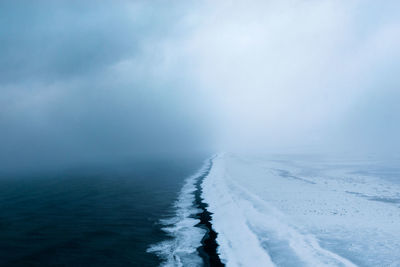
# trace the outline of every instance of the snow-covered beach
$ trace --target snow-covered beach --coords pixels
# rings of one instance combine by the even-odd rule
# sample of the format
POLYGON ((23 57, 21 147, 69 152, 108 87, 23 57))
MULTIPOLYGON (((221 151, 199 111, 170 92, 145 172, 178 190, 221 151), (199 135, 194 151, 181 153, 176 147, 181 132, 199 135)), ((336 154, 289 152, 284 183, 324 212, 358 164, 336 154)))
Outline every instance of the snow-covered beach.
POLYGON ((204 201, 209 205, 208 209, 212 214, 212 225, 217 234, 218 250, 221 260, 228 266, 400 266, 400 186, 396 179, 384 179, 375 171, 367 172, 368 168, 377 162, 328 161, 308 158, 301 160, 282 159, 263 157, 243 157, 227 154, 222 154, 213 159, 213 168, 202 184, 204 201))

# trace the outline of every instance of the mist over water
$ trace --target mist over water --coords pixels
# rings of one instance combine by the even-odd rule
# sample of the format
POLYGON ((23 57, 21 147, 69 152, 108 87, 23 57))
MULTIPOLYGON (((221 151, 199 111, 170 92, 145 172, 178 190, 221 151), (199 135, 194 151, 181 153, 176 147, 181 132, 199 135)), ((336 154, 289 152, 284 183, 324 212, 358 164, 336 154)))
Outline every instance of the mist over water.
POLYGON ((168 50, 170 40, 179 39, 183 34, 180 24, 187 9, 184 4, 151 3, 146 1, 107 1, 103 2, 93 1, 3 1, 0 5, 1 34, 0 55, 0 145, 0 170, 15 171, 69 167, 75 164, 122 160, 134 157, 147 157, 167 154, 174 155, 200 150, 203 143, 204 121, 199 115, 198 106, 206 107, 206 101, 202 101, 201 95, 191 88, 192 84, 186 75, 184 63, 180 64, 168 50))
MULTIPOLYGON (((196 172, 201 162, 214 153, 223 151, 259 158, 268 153, 271 164, 280 159, 300 158, 309 164, 316 158, 332 162, 363 162, 351 175, 378 176, 396 184, 400 154, 400 21, 400 2, 393 0, 379 2, 372 0, 295 0, 173 1, 115 0, 98 1, 2 0, 0 4, 0 182, 3 213, 0 217, 1 260, 14 264, 43 263, 76 263, 133 264, 140 258, 149 266, 160 263, 160 258, 146 252, 150 245, 159 244, 177 248, 173 255, 162 247, 152 251, 175 262, 187 239, 179 239, 181 230, 191 233, 194 224, 199 234, 189 247, 191 255, 197 255, 205 228, 198 227, 194 199, 201 204, 208 219, 204 224, 211 229, 211 214, 199 193, 202 178, 185 179, 196 172), (182 228, 176 222, 163 227, 156 223, 169 214, 175 221, 182 212, 182 228), (105 257, 95 260, 83 257, 84 252, 105 257), (49 256, 57 248, 60 254, 49 256), (40 240, 34 247, 28 243, 40 240)), ((374 198, 361 192, 348 196, 397 203, 399 197, 374 198)), ((290 178, 283 166, 279 177, 290 178)), ((214 236, 213 250, 219 239, 214 236)), ((184 253, 184 259, 193 260, 184 253)))
POLYGON ((177 1, 173 3, 138 1, 97 2, 63 1, 21 1, 1 2, 0 86, 1 90, 0 136, 2 169, 44 168, 87 161, 106 160, 144 154, 175 153, 192 150, 223 150, 322 151, 396 152, 399 147, 399 79, 397 73, 400 60, 399 19, 395 10, 400 10, 397 1, 388 1, 379 5, 372 1, 251 1, 189 2, 177 1))
POLYGON ((294 150, 325 151, 338 150, 394 152, 398 150, 399 118, 399 79, 396 74, 400 60, 399 20, 396 11, 399 7, 397 1, 387 1, 381 5, 368 1, 298 1, 284 3, 277 1, 253 1, 246 3, 240 1, 152 3, 142 1, 94 2, 4 1, 1 5, 1 100, 0 133, 2 169, 44 168, 76 162, 128 157, 132 154, 178 152, 192 150, 294 150))

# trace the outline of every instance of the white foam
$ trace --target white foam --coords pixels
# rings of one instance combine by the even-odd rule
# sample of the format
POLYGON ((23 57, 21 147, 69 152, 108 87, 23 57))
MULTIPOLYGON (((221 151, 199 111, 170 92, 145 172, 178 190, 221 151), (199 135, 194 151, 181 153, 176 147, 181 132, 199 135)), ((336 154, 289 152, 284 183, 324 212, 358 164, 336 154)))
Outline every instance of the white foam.
POLYGON ((300 175, 308 167, 292 165, 285 162, 275 162, 262 159, 239 158, 231 155, 220 155, 213 160, 213 167, 203 183, 203 197, 209 206, 208 210, 213 213, 212 220, 213 229, 218 233, 217 240, 221 260, 228 266, 356 266, 400 266, 400 255, 396 252, 400 251, 400 209, 396 205, 382 201, 372 201, 365 196, 383 196, 390 199, 398 196, 399 187, 376 178, 341 173, 336 166, 334 174, 331 170, 321 174, 300 175), (282 176, 282 170, 287 172, 282 176))
POLYGON ((164 226, 163 230, 172 238, 170 239, 151 246, 147 251, 156 254, 164 260, 161 266, 202 266, 203 262, 199 255, 198 256, 197 248, 201 246, 201 240, 205 234, 205 230, 194 226, 201 221, 192 217, 201 211, 194 206, 195 196, 196 184, 209 165, 208 160, 199 171, 194 175, 186 179, 184 184, 180 192, 178 199, 175 203, 176 215, 172 218, 160 221, 164 226))

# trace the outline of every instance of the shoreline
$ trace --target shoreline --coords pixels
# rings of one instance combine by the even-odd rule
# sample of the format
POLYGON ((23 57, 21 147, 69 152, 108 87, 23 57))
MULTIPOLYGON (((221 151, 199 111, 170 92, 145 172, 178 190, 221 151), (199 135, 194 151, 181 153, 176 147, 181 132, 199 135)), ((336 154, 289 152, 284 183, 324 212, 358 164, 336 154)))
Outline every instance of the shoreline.
POLYGON ((195 198, 194 205, 202 211, 195 215, 195 218, 200 220, 200 222, 194 226, 207 230, 201 241, 202 246, 200 246, 197 250, 200 256, 203 260, 205 266, 226 266, 222 263, 217 250, 219 246, 216 241, 217 236, 218 234, 213 230, 211 222, 212 217, 212 213, 207 210, 208 206, 204 201, 205 200, 201 197, 203 190, 201 186, 204 180, 208 175, 213 165, 213 160, 212 157, 209 161, 207 168, 200 176, 195 183, 196 190, 194 194, 195 198))
POLYGON ((160 221, 161 225, 161 229, 169 238, 149 246, 146 252, 156 254, 160 260, 160 266, 218 266, 216 267, 224 266, 217 251, 219 246, 216 241, 217 234, 213 229, 211 222, 213 214, 209 212, 208 204, 203 200, 203 183, 210 173, 213 166, 213 158, 207 158, 203 163, 201 168, 194 174, 186 179, 174 204, 174 215, 160 221))

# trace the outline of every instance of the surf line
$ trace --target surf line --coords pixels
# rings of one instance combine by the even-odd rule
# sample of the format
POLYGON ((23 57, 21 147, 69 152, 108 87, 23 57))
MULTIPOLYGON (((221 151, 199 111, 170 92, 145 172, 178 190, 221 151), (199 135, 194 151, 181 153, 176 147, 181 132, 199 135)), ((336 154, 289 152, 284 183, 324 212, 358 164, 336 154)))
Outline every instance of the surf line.
POLYGON ((203 181, 208 175, 213 165, 213 158, 210 158, 206 170, 202 173, 198 179, 195 184, 196 188, 194 205, 201 211, 194 216, 201 221, 195 226, 206 230, 206 232, 201 242, 202 246, 197 249, 200 256, 203 260, 205 266, 213 267, 216 266, 216 267, 225 266, 221 261, 217 252, 218 245, 216 241, 217 233, 213 230, 211 222, 211 217, 212 213, 207 210, 208 205, 201 196, 203 191, 201 185, 203 181))

